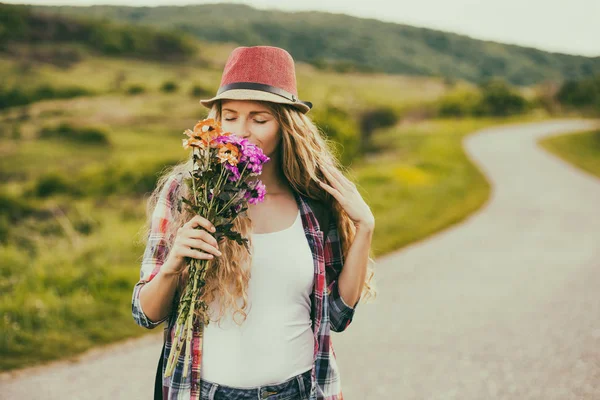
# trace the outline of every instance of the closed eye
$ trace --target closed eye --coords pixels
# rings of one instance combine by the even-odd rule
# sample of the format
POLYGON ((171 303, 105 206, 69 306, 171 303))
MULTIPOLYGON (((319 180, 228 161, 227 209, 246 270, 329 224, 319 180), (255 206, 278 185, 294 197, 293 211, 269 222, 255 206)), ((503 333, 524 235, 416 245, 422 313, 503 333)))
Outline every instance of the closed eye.
MULTIPOLYGON (((264 120, 264 121, 255 120, 253 121, 259 124, 264 124, 269 121, 264 120)), ((237 118, 226 118, 223 120, 228 121, 233 121, 237 118)))

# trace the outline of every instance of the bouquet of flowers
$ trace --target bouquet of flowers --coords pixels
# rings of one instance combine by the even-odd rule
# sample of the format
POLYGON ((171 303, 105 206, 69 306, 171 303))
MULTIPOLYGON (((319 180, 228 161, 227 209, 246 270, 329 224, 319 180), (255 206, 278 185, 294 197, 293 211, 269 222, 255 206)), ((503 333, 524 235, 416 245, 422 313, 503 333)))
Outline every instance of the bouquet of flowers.
MULTIPOLYGON (((192 194, 192 199, 181 198, 192 212, 202 216, 212 222, 216 229, 213 235, 217 241, 223 237, 234 240, 249 251, 248 240, 232 229, 235 217, 247 210, 247 204, 255 204, 264 200, 265 190, 264 184, 256 178, 262 171, 262 165, 270 159, 263 154, 262 150, 245 139, 228 132, 223 132, 219 122, 212 119, 204 119, 196 124, 192 130, 188 129, 183 132, 189 137, 183 140, 184 149, 192 148, 194 167, 189 178, 184 178, 192 194)), ((179 304, 174 339, 167 362, 165 376, 170 376, 173 372, 175 365, 185 342, 185 358, 183 376, 187 376, 193 331, 193 327, 201 324, 208 325, 209 319, 207 313, 208 305, 198 299, 205 282, 206 271, 210 260, 189 259, 189 278, 179 304)))

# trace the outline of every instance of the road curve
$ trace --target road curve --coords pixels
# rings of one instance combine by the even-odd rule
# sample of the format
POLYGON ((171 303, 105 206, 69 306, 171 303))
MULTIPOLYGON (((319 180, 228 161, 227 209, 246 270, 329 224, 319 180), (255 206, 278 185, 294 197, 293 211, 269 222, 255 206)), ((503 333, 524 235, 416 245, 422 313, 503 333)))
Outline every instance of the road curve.
POLYGON ((465 137, 465 151, 485 174, 493 189, 488 203, 462 223, 379 260, 378 277, 380 296, 373 304, 364 304, 347 331, 334 337, 346 399, 358 399, 563 400, 600 400, 600 208, 600 180, 571 166, 543 150, 536 142, 540 137, 592 128, 591 122, 570 120, 490 128, 465 137))

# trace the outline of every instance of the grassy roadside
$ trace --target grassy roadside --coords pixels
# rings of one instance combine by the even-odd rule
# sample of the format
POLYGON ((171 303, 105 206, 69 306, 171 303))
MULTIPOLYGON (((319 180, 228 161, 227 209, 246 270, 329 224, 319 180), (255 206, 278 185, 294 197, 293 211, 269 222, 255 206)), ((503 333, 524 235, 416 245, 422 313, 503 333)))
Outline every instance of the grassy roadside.
POLYGON ((541 121, 544 115, 501 119, 497 118, 432 120, 391 129, 380 133, 375 139, 379 146, 391 149, 362 164, 353 166, 352 173, 364 197, 374 212, 377 222, 373 243, 374 255, 380 256, 422 239, 461 221, 485 204, 490 194, 490 187, 485 178, 464 153, 462 141, 465 136, 483 128, 495 125, 541 121))
POLYGON ((548 151, 566 161, 587 172, 600 178, 600 130, 593 130, 584 132, 571 134, 564 134, 547 137, 539 141, 539 144, 548 151))

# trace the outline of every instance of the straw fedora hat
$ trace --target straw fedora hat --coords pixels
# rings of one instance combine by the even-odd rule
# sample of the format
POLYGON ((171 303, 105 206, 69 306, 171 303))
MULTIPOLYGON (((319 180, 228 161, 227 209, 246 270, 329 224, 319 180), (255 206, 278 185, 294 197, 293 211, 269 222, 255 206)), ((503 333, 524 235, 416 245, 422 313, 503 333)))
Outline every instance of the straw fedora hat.
POLYGON ((298 99, 294 61, 291 55, 284 49, 270 46, 255 46, 251 47, 237 47, 230 54, 223 71, 220 86, 214 98, 200 100, 200 103, 209 109, 215 101, 224 99, 266 101, 291 105, 306 114, 312 107, 312 103, 298 99))

